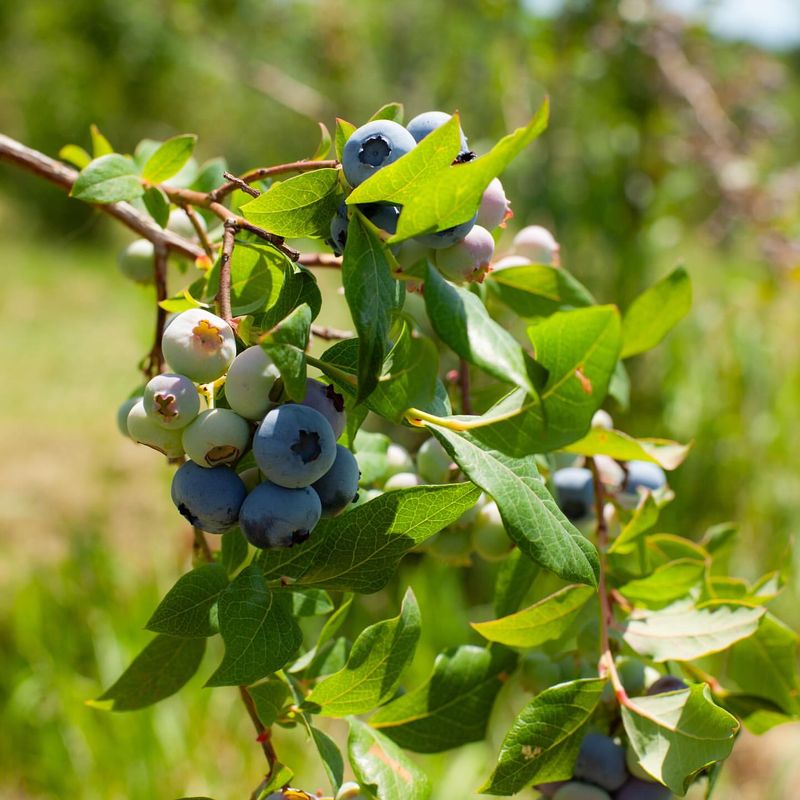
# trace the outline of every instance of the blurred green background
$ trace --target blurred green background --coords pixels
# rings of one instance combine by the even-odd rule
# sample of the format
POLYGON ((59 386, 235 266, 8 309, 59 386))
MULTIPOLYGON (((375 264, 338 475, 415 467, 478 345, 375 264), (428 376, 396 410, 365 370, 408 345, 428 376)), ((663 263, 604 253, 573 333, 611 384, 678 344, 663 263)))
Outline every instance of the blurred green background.
MULTIPOLYGON (((139 139, 197 131, 201 159, 224 154, 235 171, 310 156, 318 141, 317 119, 332 125, 336 115, 360 124, 385 101, 401 100, 411 115, 430 108, 457 109, 477 152, 530 117, 546 92, 553 101, 551 128, 502 177, 516 213, 511 228, 539 222, 556 231, 565 264, 603 300, 625 306, 640 291, 682 261, 690 271, 696 296, 693 312, 658 350, 631 362, 632 408, 611 409, 620 428, 632 433, 695 440, 692 456, 670 479, 679 497, 666 515, 664 528, 695 537, 712 523, 734 519, 742 525, 732 570, 747 578, 778 567, 786 570, 788 588, 774 606, 795 628, 799 623, 796 557, 787 557, 800 507, 800 425, 800 270, 797 155, 800 150, 800 49, 769 50, 712 36, 702 24, 655 9, 643 0, 531 3, 508 0, 406 0, 404 4, 357 0, 85 0, 0 3, 0 130, 54 156, 66 141, 88 146, 88 126, 94 121, 119 150, 131 151, 139 139)), ((180 695, 144 712, 111 716, 83 705, 111 682, 149 637, 141 628, 161 595, 190 562, 190 540, 168 500, 169 469, 149 450, 133 447, 115 431, 116 404, 138 383, 136 364, 147 349, 152 323, 152 297, 117 274, 114 253, 130 236, 102 217, 33 178, 0 164, 0 242, 4 268, 2 359, 6 389, 0 409, 0 525, 5 545, 0 578, 0 798, 172 798, 194 794, 245 798, 260 777, 260 753, 232 690, 202 690, 218 652, 214 649, 198 677, 180 695)), ((438 649, 464 640, 489 593, 490 570, 407 564, 389 590, 368 599, 349 627, 392 613, 407 582, 417 591, 427 631, 406 685, 421 681, 438 649)), ((791 725, 758 740, 745 736, 725 772, 725 800, 780 800, 797 797, 799 732, 791 725)), ((489 741, 427 762, 437 782, 436 799, 472 797, 497 750, 504 726, 525 700, 513 686, 502 696, 489 741)), ((276 746, 287 761, 306 765, 296 781, 312 791, 325 781, 300 734, 280 732, 276 746)))

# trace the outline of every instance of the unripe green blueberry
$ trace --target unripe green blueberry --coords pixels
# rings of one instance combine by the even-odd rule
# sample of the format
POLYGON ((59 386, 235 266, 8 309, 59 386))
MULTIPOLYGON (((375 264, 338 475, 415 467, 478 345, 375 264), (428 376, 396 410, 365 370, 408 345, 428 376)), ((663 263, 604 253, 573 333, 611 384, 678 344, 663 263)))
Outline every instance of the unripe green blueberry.
POLYGON ((395 256, 400 267, 405 271, 411 268, 424 259, 432 261, 434 254, 434 250, 426 246, 413 238, 404 241, 399 245, 395 256))
POLYGON ((615 489, 619 488, 625 479, 625 473, 623 469, 617 461, 609 456, 601 455, 596 455, 594 459, 602 484, 608 487, 615 489))
POLYGON ((193 382, 185 376, 171 373, 154 376, 147 384, 144 391, 144 404, 146 412, 161 426, 168 429, 180 429, 186 427, 198 414, 200 410, 200 397, 193 382))
POLYGON ((514 253, 529 259, 534 263, 555 266, 560 266, 560 247, 551 232, 541 226, 533 225, 524 228, 517 233, 512 244, 512 249, 514 253))
MULTIPOLYGON (((170 231, 183 238, 193 240, 197 240, 197 233, 191 221, 186 213, 183 209, 176 208, 170 212, 166 228, 170 231)), ((207 226, 205 220, 200 214, 195 214, 202 230, 207 233, 207 226)))
POLYGON ((186 376, 197 383, 206 383, 211 382, 222 376, 230 366, 236 355, 235 337, 232 329, 223 319, 203 309, 196 308, 185 311, 177 315, 165 330, 163 338, 163 352, 166 360, 175 372, 186 376))
POLYGON ((443 484, 448 482, 452 461, 451 457, 437 439, 430 438, 423 442, 416 454, 416 464, 419 475, 426 483, 435 484, 443 484))
POLYGON ((479 511, 491 500, 483 491, 478 497, 474 505, 463 512, 455 522, 451 524, 452 527, 461 528, 471 528, 477 518, 479 511))
POLYGON ((388 478, 383 487, 385 492, 393 491, 411 488, 421 485, 423 483, 419 476, 412 472, 401 472, 393 475, 388 478))
POLYGON ((280 372, 263 349, 257 345, 247 348, 235 357, 228 370, 225 383, 225 396, 232 410, 244 418, 254 420, 261 420, 274 404, 270 400, 269 394, 275 382, 280 376, 280 372))
POLYGON ((600 788, 590 784, 571 781, 560 788, 553 797, 553 800, 611 800, 610 796, 607 792, 600 788))
POLYGON ((610 414, 603 409, 599 409, 593 416, 591 422, 592 429, 593 428, 613 429, 613 420, 610 414))
POLYGON ((349 781, 342 784, 335 797, 335 800, 366 800, 366 796, 362 793, 360 785, 355 782, 349 781))
POLYGON ((622 656, 617 659, 616 666, 620 679, 626 692, 630 696, 640 695, 644 691, 645 683, 645 665, 637 659, 625 656, 622 656))
POLYGON ((481 282, 489 269, 494 252, 494 240, 490 232, 480 225, 474 225, 464 238, 451 246, 437 251, 435 255, 435 263, 440 272, 449 280, 458 283, 465 281, 474 282, 481 282))
POLYGON ((123 275, 134 282, 145 285, 154 283, 154 245, 147 239, 136 239, 125 247, 118 255, 117 260, 118 268, 123 275))
POLYGON ((387 478, 402 472, 413 472, 415 467, 412 459, 407 449, 400 445, 393 443, 388 446, 386 453, 387 469, 386 476, 387 478))
POLYGON ((130 438, 137 442, 157 450, 171 459, 180 458, 184 453, 181 430, 168 430, 162 427, 146 413, 143 400, 139 399, 133 406, 128 414, 127 425, 130 438))
POLYGON ((231 410, 219 408, 206 410, 199 414, 183 431, 183 447, 188 457, 202 467, 212 467, 225 464, 230 465, 238 461, 250 442, 251 430, 248 422, 231 410))
POLYGON ((489 184, 482 196, 478 211, 477 224, 482 226, 489 231, 503 224, 513 216, 510 205, 501 182, 498 178, 494 178, 489 184))
POLYGON ((506 531, 497 504, 493 501, 489 501, 479 510, 473 528, 473 546, 477 553, 486 561, 496 561, 501 560, 509 554, 513 546, 506 531))
POLYGON ((470 530, 448 527, 437 534, 426 542, 425 550, 439 559, 451 564, 461 566, 467 566, 471 564, 472 540, 470 530))
POLYGON ((537 694, 560 682, 560 670, 558 664, 549 656, 540 652, 530 652, 525 654, 520 665, 520 683, 526 691, 537 694))
POLYGON ((130 434, 128 428, 128 416, 132 408, 138 401, 143 399, 141 395, 137 396, 131 397, 122 402, 118 408, 117 415, 117 426, 120 431, 126 438, 130 438, 130 434))

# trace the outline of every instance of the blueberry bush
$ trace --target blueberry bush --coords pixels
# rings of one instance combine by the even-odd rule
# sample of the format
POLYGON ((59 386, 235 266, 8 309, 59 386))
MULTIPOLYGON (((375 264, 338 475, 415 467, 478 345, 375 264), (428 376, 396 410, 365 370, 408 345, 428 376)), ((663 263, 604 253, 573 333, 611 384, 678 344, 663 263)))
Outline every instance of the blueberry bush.
POLYGON ((139 143, 132 156, 119 152, 94 128, 92 154, 75 144, 62 148, 61 163, 0 136, 0 158, 40 175, 114 217, 141 236, 118 255, 119 270, 134 282, 154 285, 157 302, 153 345, 140 364, 144 382, 121 401, 117 419, 123 435, 162 454, 175 466, 171 498, 194 532, 194 561, 145 622, 154 637, 112 686, 91 702, 98 710, 133 712, 178 692, 201 667, 209 638, 221 637, 225 653, 205 681, 207 687, 237 687, 266 759, 265 774, 253 777, 253 799, 304 800, 304 763, 284 763, 271 738, 275 725, 293 730, 322 762, 335 800, 427 800, 433 787, 412 753, 440 753, 484 739, 498 696, 513 681, 529 695, 504 737, 479 793, 508 797, 529 788, 557 800, 667 800, 701 781, 708 798, 743 725, 757 734, 800 716, 795 634, 766 609, 783 585, 780 570, 749 583, 727 572, 725 553, 736 530, 730 525, 671 533, 659 529, 659 513, 675 499, 666 474, 685 460, 690 446, 658 438, 635 438, 615 428, 610 410, 630 402, 626 361, 656 346, 690 309, 688 272, 678 267, 622 310, 601 302, 568 271, 569 256, 545 227, 521 225, 508 249, 495 248, 514 215, 498 175, 547 128, 548 104, 484 154, 472 152, 458 115, 427 111, 404 125, 403 106, 390 102, 360 128, 339 118, 310 158, 233 175, 220 157, 198 165, 193 134, 139 143), (409 587, 395 615, 365 627, 352 640, 341 634, 346 617, 392 580, 403 558, 494 570, 494 592, 460 644, 437 655, 422 686, 403 683, 426 621, 409 587), (338 270, 354 332, 329 327, 313 268, 338 270), (426 435, 413 454, 391 439, 401 426, 426 435), (319 725, 323 718, 347 719, 347 742, 333 740, 319 725), (329 343, 317 357, 309 349, 317 340, 329 343))

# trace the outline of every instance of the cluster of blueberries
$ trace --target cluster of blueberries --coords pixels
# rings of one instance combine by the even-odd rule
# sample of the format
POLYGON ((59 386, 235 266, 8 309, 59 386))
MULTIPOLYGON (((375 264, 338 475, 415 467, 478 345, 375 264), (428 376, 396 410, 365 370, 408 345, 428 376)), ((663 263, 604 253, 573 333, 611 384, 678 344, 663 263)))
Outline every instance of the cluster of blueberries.
MULTIPOLYGON (((640 765, 632 748, 624 746, 608 736, 597 733, 588 733, 582 741, 571 780, 538 785, 536 788, 542 796, 554 800, 669 800, 672 796, 670 790, 653 779, 640 765)), ((647 692, 648 696, 687 689, 687 685, 677 676, 663 675, 652 683, 647 692)))
MULTIPOLYGON (((485 190, 479 209, 472 218, 459 225, 408 240, 394 250, 401 267, 410 267, 427 254, 444 276, 456 282, 482 280, 491 265, 495 245, 491 230, 505 223, 513 215, 501 183, 496 177, 485 190)), ((391 120, 374 120, 357 129, 346 142, 342 156, 342 167, 345 179, 354 188, 383 168, 393 163, 409 152, 426 136, 449 120, 452 115, 439 111, 429 111, 414 117, 405 127, 391 120)), ((361 204, 358 209, 378 228, 389 234, 396 232, 402 208, 396 205, 380 203, 361 204)), ((344 250, 348 227, 348 206, 343 202, 331 222, 331 246, 337 254, 344 250)), ((473 159, 476 155, 469 150, 467 139, 461 132, 461 150, 453 164, 464 163, 473 159)))
POLYGON ((338 515, 353 502, 358 490, 359 470, 354 455, 336 442, 346 423, 343 398, 330 385, 308 378, 304 398, 300 403, 280 402, 279 371, 260 346, 248 347, 237 355, 234 331, 223 319, 203 309, 191 309, 175 316, 164 331, 163 352, 172 372, 155 376, 146 385, 141 395, 126 400, 119 412, 120 427, 135 441, 150 446, 176 461, 188 457, 174 475, 171 493, 178 510, 193 525, 211 533, 223 533, 237 524, 254 547, 288 547, 306 540, 321 517, 338 515), (206 398, 215 399, 215 387, 224 384, 224 406, 207 407, 206 398), (256 466, 237 472, 236 467, 250 449, 256 466))
MULTIPOLYGON (((595 461, 601 481, 606 490, 624 508, 636 507, 641 491, 648 490, 654 492, 666 486, 666 474, 656 463, 637 460, 626 461, 622 464, 607 456, 595 456, 595 461)), ((593 519, 595 504, 595 492, 592 472, 584 466, 568 466, 554 471, 552 478, 559 506, 567 518, 577 523, 593 519)), ((612 427, 611 417, 604 411, 599 411, 592 422, 595 427, 612 427)))

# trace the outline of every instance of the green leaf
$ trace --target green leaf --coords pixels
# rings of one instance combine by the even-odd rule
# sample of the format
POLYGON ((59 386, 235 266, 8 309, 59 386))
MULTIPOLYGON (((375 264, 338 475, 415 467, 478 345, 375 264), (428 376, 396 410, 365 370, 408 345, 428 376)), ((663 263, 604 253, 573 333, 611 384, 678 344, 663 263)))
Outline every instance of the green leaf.
POLYGON ((325 623, 317 639, 317 648, 334 637, 344 623, 354 600, 354 594, 345 594, 339 606, 328 619, 325 623))
POLYGON ((402 125, 404 116, 404 107, 402 103, 397 102, 393 102, 384 105, 370 117, 369 121, 382 120, 390 120, 402 125))
POLYGON ((321 681, 306 699, 307 703, 319 706, 321 715, 336 717, 366 713, 390 699, 399 685, 402 673, 413 657, 422 630, 418 606, 412 590, 408 589, 404 598, 399 616, 375 624, 365 629, 358 637, 354 643, 345 668, 321 681))
POLYGON ((359 339, 358 380, 357 402, 361 402, 375 390, 382 369, 393 313, 401 308, 405 293, 402 285, 392 277, 386 247, 381 241, 376 229, 357 211, 350 220, 342 265, 342 282, 346 298, 359 339))
POLYGON ((404 752, 387 737, 355 718, 351 718, 348 742, 349 759, 357 780, 361 785, 369 788, 375 797, 388 799, 401 798, 405 800, 428 800, 431 794, 432 787, 428 776, 406 756, 404 752))
POLYGON ((289 238, 328 238, 330 234, 330 223, 343 197, 339 182, 339 169, 324 168, 307 172, 274 184, 269 190, 242 206, 242 213, 249 222, 264 228, 277 235, 289 238))
POLYGON ((311 735, 321 759, 334 791, 337 791, 343 782, 344 776, 344 764, 343 757, 337 745, 327 734, 315 727, 310 725, 311 735))
POLYGON ((143 195, 144 189, 139 180, 134 164, 130 159, 118 154, 109 154, 93 160, 81 171, 70 192, 70 196, 89 203, 105 204, 132 200, 143 195))
POLYGON ((169 219, 170 207, 169 201, 164 192, 158 186, 151 186, 144 192, 143 201, 149 214, 160 227, 165 228, 169 219))
POLYGON ((624 315, 623 322, 623 344, 621 358, 627 358, 655 347, 688 312, 691 306, 691 283, 685 268, 680 267, 635 299, 624 315))
POLYGON ((59 159, 67 162, 82 170, 90 163, 92 159, 88 152, 83 148, 74 144, 67 144, 60 149, 58 155, 59 159))
POLYGON ((327 127, 321 122, 318 123, 320 130, 320 142, 314 154, 311 158, 312 161, 324 160, 329 157, 333 144, 331 135, 327 127))
POLYGON ((115 152, 113 147, 95 124, 91 124, 90 129, 90 133, 92 141, 93 155, 94 158, 98 158, 115 152))
POLYGON ((142 169, 142 177, 152 183, 161 183, 176 175, 184 166, 192 155, 197 138, 195 134, 183 134, 171 138, 159 145, 155 151, 149 156, 142 169))
POLYGON ((352 643, 344 637, 340 637, 325 643, 322 647, 315 648, 302 677, 307 680, 312 680, 330 675, 344 668, 350 653, 352 643))
POLYGON ((761 618, 758 629, 753 635, 733 645, 727 654, 727 673, 745 693, 769 699, 781 710, 791 716, 800 716, 800 680, 797 662, 798 635, 770 614, 761 618))
POLYGON ((340 118, 336 119, 335 133, 334 137, 336 158, 341 161, 345 144, 350 137, 356 130, 356 126, 340 118))
POLYGON ((497 617, 503 617, 517 611, 524 598, 539 572, 540 567, 523 554, 519 548, 515 548, 501 564, 498 571, 494 593, 494 611, 497 617))
POLYGON ((765 608, 752 608, 727 601, 725 605, 700 609, 678 603, 665 609, 654 611, 634 611, 621 628, 625 642, 638 654, 652 658, 655 662, 674 661, 690 661, 705 655, 726 649, 732 644, 753 634, 765 612, 765 608))
POLYGON ((683 796, 696 773, 700 770, 727 757, 731 752, 739 724, 731 714, 714 704, 706 685, 695 685, 688 689, 654 696, 632 698, 622 709, 623 723, 631 746, 644 770, 668 787, 676 794, 683 796))
POLYGON ((639 502, 630 520, 625 524, 620 533, 609 548, 609 553, 629 554, 634 551, 645 533, 653 527, 658 520, 660 509, 651 492, 647 492, 639 502))
POLYGON ((240 529, 238 527, 223 534, 221 538, 221 562, 229 576, 233 575, 246 560, 249 552, 248 543, 240 529))
POLYGON ((548 104, 546 100, 528 125, 503 138, 490 152, 465 164, 451 165, 460 150, 459 114, 454 114, 449 121, 424 138, 411 152, 392 164, 378 171, 354 190, 347 200, 349 204, 383 201, 403 205, 397 231, 388 241, 398 242, 418 235, 452 227, 470 219, 477 209, 484 191, 493 178, 500 174, 517 155, 545 129, 548 116, 548 104))
POLYGON ((480 492, 470 483, 458 483, 442 486, 423 486, 386 493, 336 518, 321 520, 315 528, 313 535, 302 547, 279 551, 264 551, 259 558, 259 563, 268 578, 289 577, 304 585, 313 585, 331 590, 348 590, 366 594, 376 592, 386 584, 405 554, 453 522, 476 502, 480 492))
POLYGON ((314 588, 301 588, 293 587, 286 590, 291 596, 293 613, 295 617, 316 616, 328 614, 334 610, 334 604, 327 592, 323 590, 314 588))
POLYGON ((702 561, 684 558, 669 562, 658 567, 650 574, 645 577, 632 580, 619 587, 619 592, 631 602, 651 608, 661 607, 689 594, 691 590, 701 586, 707 565, 702 561))
POLYGON ((722 702, 726 709, 735 715, 750 732, 759 736, 767 732, 776 726, 796 721, 797 717, 788 715, 783 712, 772 702, 762 697, 736 693, 726 693, 722 702))
MULTIPOLYGON (((399 332, 394 338, 394 344, 384 359, 377 387, 363 402, 366 407, 380 416, 398 424, 403 422, 407 408, 435 409, 436 403, 437 376, 439 369, 439 358, 436 346, 431 339, 415 334, 410 325, 404 322, 399 332)), ((322 360, 328 365, 351 375, 356 376, 360 349, 359 340, 349 339, 337 343, 323 353, 322 360)), ((337 381, 336 376, 331 377, 345 394, 355 399, 357 390, 346 382, 337 381)))
POLYGON ((283 668, 301 644, 302 635, 292 615, 291 599, 284 593, 269 591, 261 569, 253 565, 244 570, 221 595, 218 602, 219 629, 225 644, 225 654, 221 664, 205 685, 213 686, 250 684, 271 673, 283 668))
POLYGON ((562 635, 586 603, 596 594, 592 587, 584 585, 569 585, 542 599, 525 609, 510 615, 482 623, 471 623, 472 627, 487 640, 519 648, 532 648, 562 635))
POLYGON ((436 334, 459 356, 502 382, 512 382, 533 396, 537 396, 529 371, 528 357, 518 342, 498 323, 493 320, 479 298, 469 290, 454 286, 445 280, 434 267, 428 265, 424 296, 427 313, 436 334))
POLYGON ((481 446, 468 435, 459 435, 445 428, 429 424, 428 427, 471 481, 481 488, 497 502, 506 531, 512 539, 527 557, 566 580, 596 586, 599 564, 596 549, 565 517, 539 475, 534 456, 514 458, 481 446))
POLYGON ((228 169, 227 161, 221 157, 210 159, 202 164, 196 177, 190 187, 194 190, 206 193, 222 185, 226 181, 224 174, 228 169))
POLYGON ((181 638, 159 634, 142 651, 114 684, 103 695, 87 704, 98 709, 116 711, 129 711, 144 708, 170 696, 183 687, 199 668, 205 649, 205 638, 181 638))
POLYGON ((146 628, 154 632, 183 637, 206 637, 215 635, 218 631, 211 617, 212 609, 216 604, 219 596, 228 586, 228 579, 225 568, 220 564, 204 564, 181 577, 163 599, 148 622, 146 628))
POLYGON ((542 692, 520 712, 504 739, 494 772, 479 791, 484 794, 501 795, 515 794, 532 783, 542 783, 569 779, 589 720, 599 701, 606 683, 605 679, 585 679, 557 685, 542 692))
POLYGON ((264 681, 248 687, 248 691, 254 703, 259 718, 263 725, 268 728, 272 726, 278 718, 291 695, 290 689, 285 682, 274 676, 271 676, 264 681))
POLYGON ((516 656, 510 651, 503 649, 489 649, 465 645, 439 654, 435 660, 433 672, 428 681, 417 689, 398 698, 382 708, 370 718, 370 724, 384 733, 403 748, 421 753, 436 753, 484 739, 490 713, 497 695, 516 663, 516 656))
POLYGON ((605 455, 621 461, 634 460, 652 461, 668 471, 677 468, 687 456, 691 445, 683 445, 670 440, 650 438, 635 439, 622 432, 595 427, 583 438, 564 447, 565 451, 588 456, 605 455))
POLYGON ((306 390, 306 364, 305 351, 308 341, 312 319, 311 307, 304 303, 294 310, 288 316, 259 338, 259 343, 274 362, 280 371, 287 393, 291 399, 299 402, 303 400, 306 390))
POLYGON ((595 300, 588 290, 569 273, 561 267, 534 264, 498 269, 489 273, 486 284, 502 303, 522 317, 548 316, 552 313, 572 307, 581 307, 593 305, 595 300))

